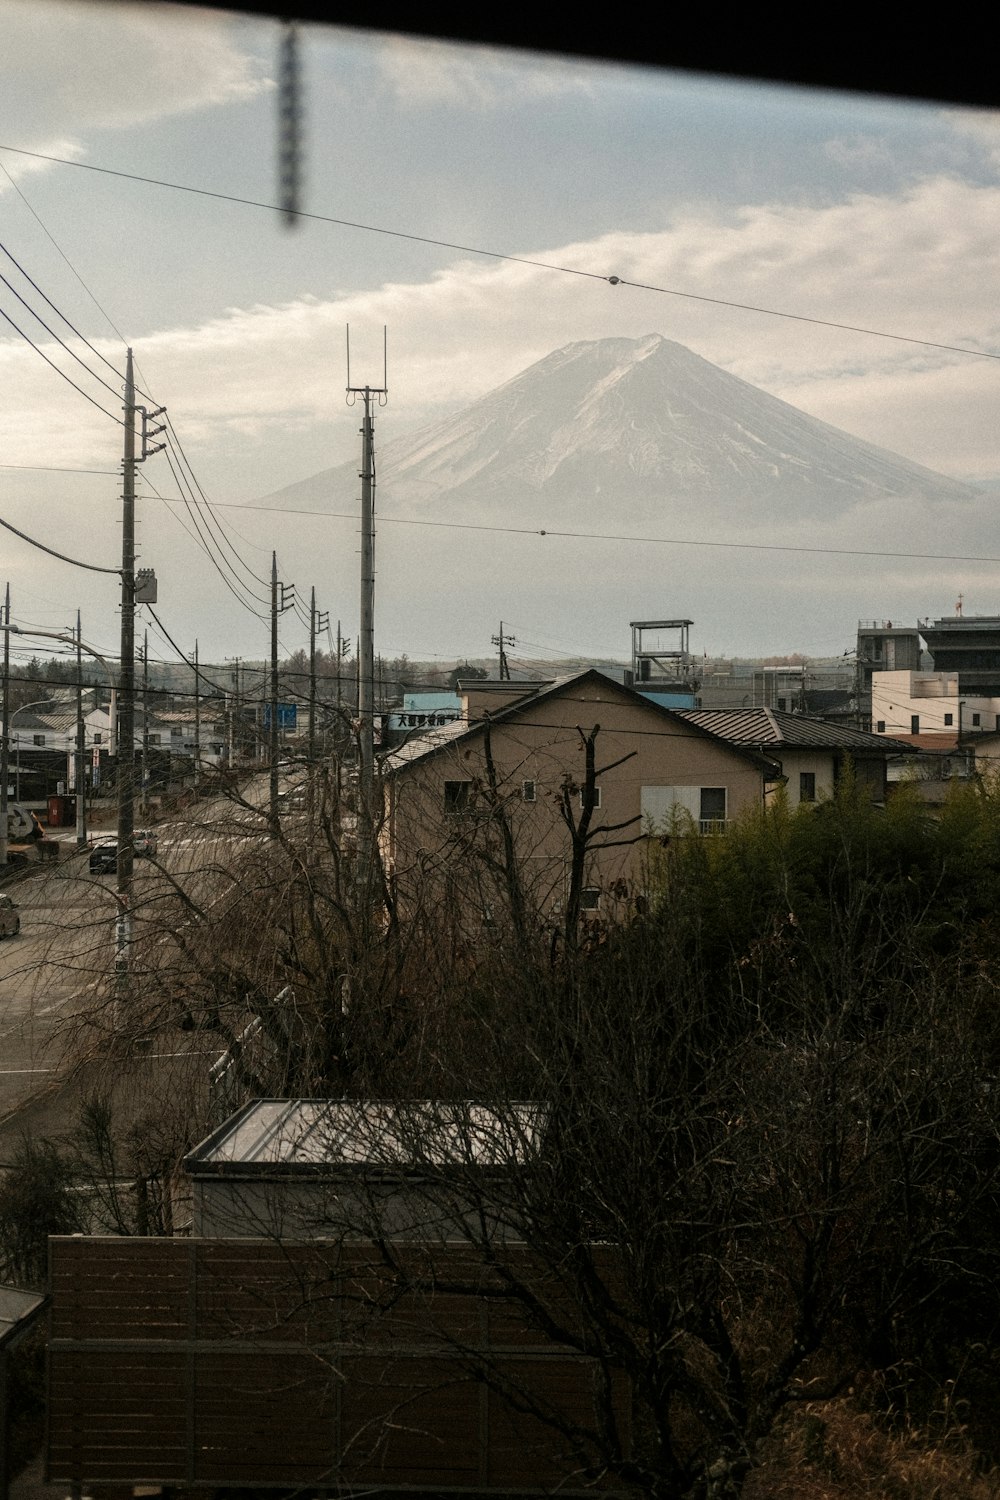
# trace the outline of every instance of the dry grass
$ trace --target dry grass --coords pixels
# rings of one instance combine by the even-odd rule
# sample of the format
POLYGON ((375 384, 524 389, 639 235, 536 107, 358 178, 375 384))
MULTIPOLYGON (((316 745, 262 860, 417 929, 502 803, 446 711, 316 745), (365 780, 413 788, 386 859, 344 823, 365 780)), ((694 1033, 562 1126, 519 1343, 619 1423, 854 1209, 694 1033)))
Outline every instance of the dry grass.
POLYGON ((895 1434, 881 1426, 850 1397, 792 1410, 777 1432, 762 1463, 747 1480, 743 1500, 905 1500, 996 1500, 1000 1492, 1000 1472, 986 1473, 958 1430, 947 1442, 938 1442, 914 1429, 895 1434))

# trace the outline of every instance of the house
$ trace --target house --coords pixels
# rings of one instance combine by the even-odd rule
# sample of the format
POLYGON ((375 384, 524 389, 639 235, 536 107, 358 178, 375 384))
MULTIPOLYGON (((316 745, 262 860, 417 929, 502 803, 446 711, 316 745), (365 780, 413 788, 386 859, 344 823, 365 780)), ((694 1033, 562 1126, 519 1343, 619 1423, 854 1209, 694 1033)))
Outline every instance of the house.
POLYGON ((790 806, 814 802, 833 793, 849 761, 858 782, 868 787, 875 802, 885 802, 890 759, 909 749, 904 744, 845 725, 769 708, 752 708, 740 710, 708 709, 681 711, 683 717, 735 746, 754 750, 779 763, 790 806))
POLYGON ((494 905, 518 899, 527 913, 550 916, 572 898, 583 911, 598 912, 642 886, 649 837, 677 831, 680 823, 706 833, 718 833, 747 809, 761 805, 769 782, 781 772, 754 747, 731 745, 696 722, 591 668, 555 680, 459 682, 463 718, 420 736, 388 755, 382 766, 386 813, 381 837, 384 865, 403 903, 422 901, 431 885, 444 886, 450 906, 468 909, 472 923, 492 923, 494 905))

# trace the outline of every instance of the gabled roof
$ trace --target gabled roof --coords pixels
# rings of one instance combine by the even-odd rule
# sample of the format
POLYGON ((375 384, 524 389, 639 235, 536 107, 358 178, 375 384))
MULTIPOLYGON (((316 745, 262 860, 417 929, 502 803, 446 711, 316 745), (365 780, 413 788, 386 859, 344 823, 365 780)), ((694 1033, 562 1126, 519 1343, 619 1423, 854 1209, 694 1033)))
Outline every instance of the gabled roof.
MULTIPOLYGON (((649 716, 671 722, 675 727, 687 720, 684 729, 718 745, 721 737, 689 717, 692 711, 669 708, 593 668, 585 668, 552 680, 539 690, 530 691, 484 718, 471 722, 461 719, 416 736, 385 757, 382 767, 386 776, 401 772, 415 763, 422 762, 462 741, 484 733, 487 725, 503 725, 528 711, 566 694, 568 690, 589 680, 595 681, 611 695, 637 706, 649 716)), ((781 774, 779 769, 763 757, 758 743, 726 741, 728 749, 767 773, 781 774)))
POLYGON ((908 747, 902 742, 845 725, 773 709, 760 707, 737 709, 677 709, 678 715, 734 745, 757 748, 762 751, 786 749, 815 749, 870 754, 895 754, 908 747))

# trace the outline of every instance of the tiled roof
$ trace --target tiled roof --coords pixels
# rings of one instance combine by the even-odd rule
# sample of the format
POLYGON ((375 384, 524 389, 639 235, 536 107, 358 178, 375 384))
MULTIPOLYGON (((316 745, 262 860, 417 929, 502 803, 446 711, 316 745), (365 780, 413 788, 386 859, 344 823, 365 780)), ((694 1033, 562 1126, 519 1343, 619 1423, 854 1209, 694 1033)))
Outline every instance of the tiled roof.
POLYGON ((675 710, 680 716, 737 746, 767 749, 791 748, 836 750, 862 753, 895 753, 907 747, 896 740, 841 724, 767 708, 743 709, 687 709, 675 710))

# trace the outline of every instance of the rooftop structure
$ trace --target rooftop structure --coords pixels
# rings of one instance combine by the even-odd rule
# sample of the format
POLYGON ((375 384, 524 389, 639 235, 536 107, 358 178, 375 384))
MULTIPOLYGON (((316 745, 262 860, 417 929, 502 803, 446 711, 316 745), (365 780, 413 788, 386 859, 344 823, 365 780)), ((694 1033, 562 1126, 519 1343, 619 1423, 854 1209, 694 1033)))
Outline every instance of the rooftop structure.
POLYGON ((922 623, 920 629, 932 658, 935 671, 959 673, 961 693, 990 697, 1000 695, 1000 616, 968 616, 956 615, 922 623))

